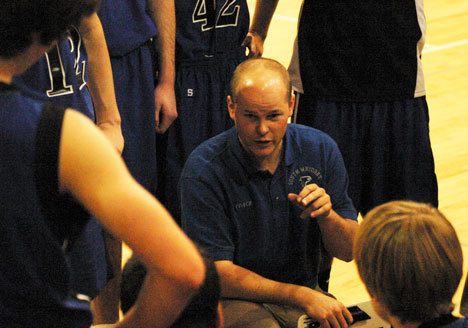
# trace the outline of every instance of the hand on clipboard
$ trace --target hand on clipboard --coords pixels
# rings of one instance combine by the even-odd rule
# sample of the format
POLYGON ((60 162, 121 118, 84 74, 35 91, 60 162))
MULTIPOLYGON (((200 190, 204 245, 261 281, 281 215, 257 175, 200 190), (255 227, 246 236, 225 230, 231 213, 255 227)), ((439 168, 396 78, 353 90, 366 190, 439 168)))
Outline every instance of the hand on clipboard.
MULTIPOLYGON (((374 313, 372 308, 370 302, 366 302, 360 304, 351 306, 346 308, 352 313, 353 319, 353 323, 350 327, 358 327, 381 328, 387 328, 391 326, 386 323, 374 313)), ((306 315, 302 315, 299 319, 297 324, 297 328, 317 328, 321 325, 306 315)))

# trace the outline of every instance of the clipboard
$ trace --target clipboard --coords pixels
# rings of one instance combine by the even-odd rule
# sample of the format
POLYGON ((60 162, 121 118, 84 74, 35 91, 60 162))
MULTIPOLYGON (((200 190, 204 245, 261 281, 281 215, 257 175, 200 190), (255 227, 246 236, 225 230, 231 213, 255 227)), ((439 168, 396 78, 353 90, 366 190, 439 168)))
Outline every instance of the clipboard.
MULTIPOLYGON (((354 322, 350 327, 371 328, 391 328, 391 325, 378 316, 375 312, 370 301, 368 301, 352 305, 347 307, 349 311, 353 314, 354 322)), ((317 328, 321 326, 318 323, 314 321, 306 315, 302 315, 299 319, 297 324, 297 328, 317 328)))

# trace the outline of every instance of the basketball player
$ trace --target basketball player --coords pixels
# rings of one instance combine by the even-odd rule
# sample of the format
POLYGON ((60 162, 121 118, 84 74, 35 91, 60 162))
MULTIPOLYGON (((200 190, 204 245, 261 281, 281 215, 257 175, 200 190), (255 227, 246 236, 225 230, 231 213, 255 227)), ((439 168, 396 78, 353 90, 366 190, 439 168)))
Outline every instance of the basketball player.
MULTIPOLYGON (((102 23, 110 55, 117 101, 122 121, 122 130, 126 145, 122 154, 124 160, 135 179, 151 192, 155 193, 157 180, 155 131, 164 132, 177 116, 174 92, 174 78, 175 74, 174 61, 175 17, 173 0, 102 0, 98 13, 102 23), (150 41, 156 34, 160 48, 159 82, 155 86, 150 41), (152 11, 152 17, 146 12, 152 11)), ((121 246, 119 241, 113 239, 109 236, 107 245, 111 253, 115 277, 108 286, 107 295, 102 301, 107 307, 106 311, 96 316, 95 323, 111 323, 118 319, 121 254, 121 246)))
POLYGON ((461 246, 453 227, 443 214, 430 205, 407 201, 392 201, 376 207, 367 214, 359 230, 355 240, 354 255, 360 276, 365 284, 372 299, 372 305, 378 314, 396 328, 411 328, 415 327, 426 328, 468 328, 468 318, 458 318, 452 315, 454 307, 452 299, 463 275, 463 260, 461 246))
POLYGON ((180 216, 180 201, 178 196, 177 187, 182 168, 189 154, 202 142, 230 128, 232 124, 227 111, 226 98, 229 92, 229 81, 236 66, 246 58, 246 47, 249 47, 249 56, 254 57, 260 55, 262 43, 257 34, 248 33, 249 23, 249 11, 245 0, 176 0, 176 62, 177 70, 175 90, 177 102, 178 118, 162 139, 162 144, 167 143, 165 157, 160 157, 159 192, 164 203, 177 220, 180 216))
POLYGON ((75 1, 20 0, 3 3, 0 7, 0 104, 0 179, 2 183, 0 209, 1 222, 0 229, 2 244, 0 251, 0 327, 89 327, 91 320, 88 302, 70 286, 69 250, 89 217, 76 201, 84 205, 107 229, 121 238, 137 253, 148 268, 147 282, 136 306, 118 327, 154 327, 156 322, 163 327, 171 324, 203 281, 205 271, 201 257, 192 243, 184 236, 168 214, 154 198, 133 179, 113 147, 91 121, 78 112, 56 106, 49 106, 23 94, 12 84, 13 76, 21 74, 44 54, 70 25, 79 26, 82 17, 91 14, 97 1, 85 0, 75 1))
MULTIPOLYGON (((123 147, 123 139, 120 126, 120 117, 116 103, 109 57, 101 25, 96 12, 83 19, 79 28, 71 26, 66 35, 51 48, 39 61, 20 76, 14 78, 15 85, 25 93, 37 99, 52 102, 57 105, 76 109, 94 121, 101 130, 107 135, 120 153, 123 147)), ((95 298, 100 290, 104 287, 108 279, 108 272, 102 228, 93 217, 88 222, 83 232, 79 237, 71 251, 70 259, 74 274, 74 290, 90 298, 95 298)))
POLYGON ((295 122, 320 129, 333 137, 341 149, 350 178, 349 193, 357 210, 364 215, 375 206, 394 199, 409 199, 438 205, 438 191, 429 136, 429 121, 421 59, 421 55, 424 44, 426 27, 422 0, 410 1, 397 5, 393 2, 378 3, 360 2, 356 3, 344 2, 313 1, 305 0, 300 17, 296 48, 290 67, 299 94, 295 122))

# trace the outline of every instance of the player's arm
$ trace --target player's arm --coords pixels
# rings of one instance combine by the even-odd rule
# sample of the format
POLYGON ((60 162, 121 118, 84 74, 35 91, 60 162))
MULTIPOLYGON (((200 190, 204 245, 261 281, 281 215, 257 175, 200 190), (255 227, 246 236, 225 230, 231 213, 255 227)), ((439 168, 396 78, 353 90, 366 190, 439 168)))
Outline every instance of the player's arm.
POLYGON ((267 35, 270 23, 276 8, 279 0, 257 0, 256 3, 255 10, 252 22, 248 33, 245 39, 244 38, 243 46, 247 46, 249 49, 249 57, 261 57, 263 53, 263 45, 267 35))
POLYGON ((352 322, 352 316, 342 303, 324 294, 307 287, 283 283, 271 280, 263 277, 251 271, 237 265, 230 261, 216 261, 215 263, 220 277, 222 297, 226 298, 243 299, 256 302, 265 302, 285 304, 300 308, 309 316, 314 319, 319 321, 322 327, 348 327, 350 322, 352 322))
POLYGON ((176 101, 174 89, 175 77, 175 31, 176 29, 175 6, 174 0, 149 0, 148 2, 153 20, 157 28, 157 37, 159 56, 159 62, 158 83, 155 89, 154 95, 155 99, 155 109, 156 131, 159 133, 164 133, 177 117, 176 101))
POLYGON ((118 154, 108 141, 89 120, 79 113, 67 109, 63 121, 59 160, 59 186, 63 192, 69 192, 79 201, 113 234, 127 243, 134 252, 138 255, 148 268, 148 278, 135 306, 121 324, 122 327, 165 327, 170 325, 177 317, 204 280, 204 268, 202 258, 191 241, 186 237, 161 204, 132 178, 118 154))
POLYGON ((89 64, 88 68, 89 76, 88 86, 93 100, 96 116, 96 122, 99 127, 106 135, 121 153, 124 146, 124 142, 121 130, 121 119, 116 101, 111 64, 102 26, 97 14, 94 13, 87 17, 84 17, 79 29, 86 49, 88 54, 88 60, 89 64))
POLYGON ((315 184, 309 184, 304 187, 299 194, 289 194, 288 199, 303 209, 301 216, 302 219, 316 219, 319 225, 321 232, 323 241, 327 250, 333 256, 346 261, 351 261, 353 257, 352 250, 354 238, 358 228, 357 221, 343 218, 333 210, 332 205, 331 198, 324 189, 315 184))

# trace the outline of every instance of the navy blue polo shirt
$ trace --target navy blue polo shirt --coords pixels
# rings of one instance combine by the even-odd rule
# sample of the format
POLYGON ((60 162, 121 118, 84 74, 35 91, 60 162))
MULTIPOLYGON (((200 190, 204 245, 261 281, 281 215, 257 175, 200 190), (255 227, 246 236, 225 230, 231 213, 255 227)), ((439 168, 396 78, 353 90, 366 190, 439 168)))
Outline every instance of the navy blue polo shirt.
POLYGON ((335 142, 327 135, 315 129, 299 125, 289 124, 284 139, 284 147, 283 158, 274 174, 257 170, 252 160, 240 144, 235 127, 206 141, 193 151, 186 163, 179 184, 181 195, 182 219, 182 227, 193 240, 206 250, 213 260, 228 260, 265 277, 278 281, 314 287, 316 283, 320 252, 321 236, 319 226, 314 219, 301 219, 299 216, 302 210, 287 200, 287 193, 299 193, 306 184, 315 183, 324 188, 331 197, 334 210, 344 218, 356 219, 357 215, 350 199, 347 194, 348 178, 341 155, 335 142))

